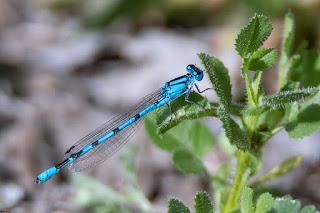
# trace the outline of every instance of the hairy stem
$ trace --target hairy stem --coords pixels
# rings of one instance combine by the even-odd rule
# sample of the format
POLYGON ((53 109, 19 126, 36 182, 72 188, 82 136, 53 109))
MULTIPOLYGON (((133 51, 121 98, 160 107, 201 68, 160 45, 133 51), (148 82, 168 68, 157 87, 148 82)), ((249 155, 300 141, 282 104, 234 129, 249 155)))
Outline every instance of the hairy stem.
POLYGON ((225 206, 222 211, 222 213, 228 213, 232 212, 232 210, 238 207, 237 204, 239 204, 239 200, 242 192, 243 187, 246 185, 250 176, 251 172, 248 163, 249 165, 250 156, 248 152, 244 152, 240 151, 238 157, 238 162, 236 174, 234 179, 232 188, 228 197, 228 200, 225 206))

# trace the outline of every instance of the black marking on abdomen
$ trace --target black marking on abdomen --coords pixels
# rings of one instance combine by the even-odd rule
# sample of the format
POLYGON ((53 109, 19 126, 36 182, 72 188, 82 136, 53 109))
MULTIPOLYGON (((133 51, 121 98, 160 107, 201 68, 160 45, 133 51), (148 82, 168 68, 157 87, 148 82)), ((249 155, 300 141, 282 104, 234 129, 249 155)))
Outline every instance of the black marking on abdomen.
POLYGON ((60 169, 69 162, 69 159, 68 158, 66 159, 62 162, 55 166, 57 168, 55 169, 60 169))
POLYGON ((134 116, 135 120, 137 120, 141 117, 139 113, 134 116))
POLYGON ((120 130, 119 129, 119 128, 115 128, 113 131, 115 136, 120 130))
POLYGON ((82 154, 83 150, 79 150, 81 151, 74 153, 70 155, 70 158, 76 159, 82 154))
POLYGON ((188 78, 188 75, 184 75, 182 76, 181 76, 171 80, 170 82, 169 80, 169 85, 171 86, 176 85, 184 82, 181 82, 173 84, 171 83, 173 82, 186 77, 188 78))
POLYGON ((100 142, 96 141, 92 143, 92 148, 96 147, 99 143, 100 142))
POLYGON ((66 154, 70 152, 73 148, 75 148, 74 144, 73 146, 72 146, 64 153, 66 154))

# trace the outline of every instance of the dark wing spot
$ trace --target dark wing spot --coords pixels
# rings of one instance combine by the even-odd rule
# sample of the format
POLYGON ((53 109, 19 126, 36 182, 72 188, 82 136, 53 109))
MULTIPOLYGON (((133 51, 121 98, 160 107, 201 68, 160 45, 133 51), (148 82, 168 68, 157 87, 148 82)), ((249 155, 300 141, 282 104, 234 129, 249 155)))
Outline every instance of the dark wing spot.
POLYGON ((69 153, 73 148, 75 148, 74 144, 73 146, 72 146, 67 150, 65 154, 69 153))

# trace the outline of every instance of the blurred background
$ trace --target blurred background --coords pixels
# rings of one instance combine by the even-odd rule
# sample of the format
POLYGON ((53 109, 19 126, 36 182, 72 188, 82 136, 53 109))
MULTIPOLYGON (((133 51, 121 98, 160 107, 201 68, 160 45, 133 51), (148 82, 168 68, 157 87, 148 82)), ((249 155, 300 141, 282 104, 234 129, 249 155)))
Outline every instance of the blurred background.
MULTIPOLYGON (((172 167, 171 155, 154 147, 142 129, 130 140, 129 144, 107 161, 84 172, 73 174, 65 169, 45 183, 38 185, 33 183, 35 177, 41 172, 59 163, 65 151, 85 135, 116 115, 128 109, 144 96, 161 87, 168 80, 185 74, 185 67, 189 64, 201 65, 196 53, 204 52, 219 58, 224 62, 230 73, 235 101, 243 101, 245 89, 240 73, 240 58, 234 49, 234 41, 238 32, 256 12, 270 17, 274 29, 265 46, 280 49, 284 15, 289 11, 294 12, 296 24, 295 46, 307 39, 310 48, 320 50, 320 0, 273 0, 265 1, 243 0, 167 0, 160 1, 146 0, 90 0, 0 0, 0 210, 14 212, 85 212, 100 211, 95 207, 109 203, 104 212, 112 212, 112 199, 122 201, 128 206, 122 212, 141 212, 141 203, 151 206, 154 212, 167 212, 167 199, 172 196, 179 198, 192 208, 195 192, 201 190, 211 191, 202 176, 181 174, 172 167), (136 182, 135 189, 142 192, 138 207, 119 195, 127 193, 132 181, 136 182), (130 164, 137 178, 129 178, 119 156, 132 157, 123 161, 130 164)), ((283 130, 267 144, 264 151, 264 172, 270 169, 281 161, 300 153, 304 155, 302 165, 290 174, 271 182, 271 186, 302 201, 303 205, 314 204, 320 209, 320 156, 319 131, 303 140, 291 140, 283 130)), ((271 94, 277 92, 277 65, 264 73, 263 83, 267 93, 271 94)), ((229 160, 217 147, 204 159, 212 174, 216 169, 215 164, 229 160)), ((219 120, 207 117, 206 122, 218 139, 221 130, 219 120)), ((210 87, 208 79, 198 84, 200 88, 210 87)), ((204 94, 211 100, 215 99, 211 91, 204 94)))

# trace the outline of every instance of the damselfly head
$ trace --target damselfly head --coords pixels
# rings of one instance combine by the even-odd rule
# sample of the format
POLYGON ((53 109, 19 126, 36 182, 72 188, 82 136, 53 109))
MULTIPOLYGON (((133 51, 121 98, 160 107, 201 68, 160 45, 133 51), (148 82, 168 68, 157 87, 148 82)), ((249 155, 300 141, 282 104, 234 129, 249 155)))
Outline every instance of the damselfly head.
POLYGON ((187 66, 186 69, 190 74, 192 74, 197 81, 201 81, 203 78, 203 71, 194 65, 192 64, 191 64, 187 66))

